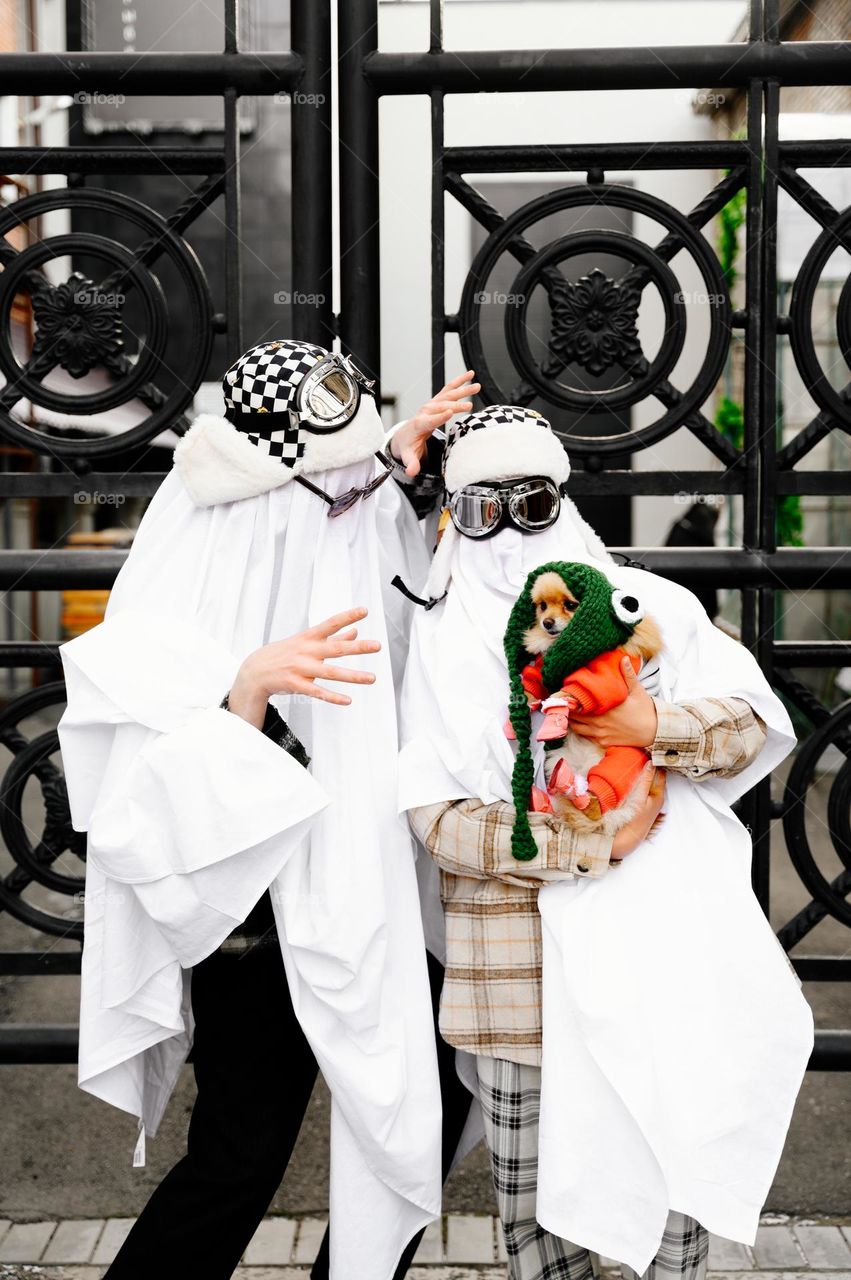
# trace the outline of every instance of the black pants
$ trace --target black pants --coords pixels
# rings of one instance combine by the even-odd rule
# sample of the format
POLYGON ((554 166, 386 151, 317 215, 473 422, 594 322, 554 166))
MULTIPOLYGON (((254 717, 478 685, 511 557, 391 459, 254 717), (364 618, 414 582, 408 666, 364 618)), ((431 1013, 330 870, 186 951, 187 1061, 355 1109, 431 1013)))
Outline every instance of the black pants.
MULTIPOLYGON (((278 945, 235 954, 214 953, 192 969, 191 988, 195 1028, 193 1062, 198 1094, 189 1123, 187 1153, 158 1185, 106 1274, 107 1280, 186 1280, 187 1276, 203 1276, 205 1280, 229 1280, 278 1189, 293 1150, 317 1074, 317 1063, 294 1014, 278 945)), ((448 1169, 469 1110, 470 1096, 455 1076, 454 1052, 437 1036, 443 1104, 444 1172, 448 1169)), ((328 1277, 328 1236, 327 1232, 312 1272, 313 1280, 328 1277)), ((436 1013, 442 979, 442 968, 429 955, 429 974, 436 1013)), ((395 1275, 398 1280, 406 1274, 420 1237, 410 1243, 395 1275)))

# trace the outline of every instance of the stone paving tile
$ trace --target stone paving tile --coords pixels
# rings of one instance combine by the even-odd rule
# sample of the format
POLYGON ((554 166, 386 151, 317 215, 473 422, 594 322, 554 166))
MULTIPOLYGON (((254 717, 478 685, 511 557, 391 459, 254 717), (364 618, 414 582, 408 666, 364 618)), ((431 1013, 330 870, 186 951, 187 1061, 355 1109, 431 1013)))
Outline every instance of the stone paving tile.
POLYGON ((299 1222, 299 1228, 294 1256, 292 1260, 297 1263, 312 1263, 314 1260, 325 1231, 327 1223, 327 1219, 302 1218, 299 1222))
POLYGON ((90 1260, 93 1264, 107 1265, 112 1262, 117 1252, 136 1220, 135 1218, 112 1218, 107 1220, 104 1229, 90 1260))
POLYGON ((274 1265, 280 1268, 291 1261, 297 1223, 295 1219, 277 1216, 264 1219, 257 1230, 243 1257, 243 1264, 247 1266, 258 1265, 274 1265))
POLYGON ((707 1280, 755 1280, 755 1274, 762 1280, 851 1280, 851 1271, 823 1270, 775 1270, 735 1272, 707 1272, 707 1280))
POLYGON ((437 1220, 427 1226, 414 1258, 414 1263, 432 1263, 442 1261, 444 1256, 443 1247, 443 1220, 437 1220))
POLYGON ((740 1243, 710 1235, 708 1261, 709 1270, 726 1271, 743 1271, 754 1267, 753 1257, 748 1247, 740 1243))
POLYGON ((838 1268, 851 1269, 851 1247, 838 1227, 829 1225, 812 1225, 796 1224, 793 1229, 810 1267, 819 1269, 838 1268))
POLYGON ((56 1226, 56 1222, 13 1223, 0 1244, 0 1262, 10 1262, 33 1263, 39 1260, 56 1226))
POLYGON ((471 1215, 453 1214, 448 1219, 448 1227, 446 1253, 446 1261, 453 1263, 479 1262, 484 1263, 493 1262, 495 1256, 494 1249, 494 1231, 493 1218, 489 1215, 471 1215))
POLYGON ((89 1261, 106 1221, 100 1220, 64 1220, 59 1223, 42 1257, 43 1263, 84 1263, 89 1261))
POLYGON ((807 1265, 789 1227, 785 1225, 767 1226, 762 1225, 758 1228, 756 1240, 753 1250, 757 1266, 763 1268, 784 1269, 788 1268, 797 1269, 807 1265))
POLYGON ((11 1225, 11 1221, 6 1219, 0 1219, 0 1243, 11 1225))

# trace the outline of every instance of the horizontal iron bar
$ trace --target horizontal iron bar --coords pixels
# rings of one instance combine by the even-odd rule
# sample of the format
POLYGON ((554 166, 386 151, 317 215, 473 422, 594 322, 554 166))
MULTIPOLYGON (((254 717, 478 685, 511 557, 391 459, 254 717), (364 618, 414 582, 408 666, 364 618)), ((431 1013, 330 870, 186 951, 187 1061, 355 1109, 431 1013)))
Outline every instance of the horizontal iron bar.
POLYGON ((847 82, 851 41, 775 43, 756 41, 715 45, 522 50, 414 52, 375 52, 364 59, 364 74, 380 94, 418 94, 440 88, 447 92, 652 89, 667 88, 746 87, 752 79, 772 78, 784 85, 840 85, 847 82))
POLYGON ((77 493, 120 494, 129 497, 147 497, 153 495, 165 477, 165 473, 125 472, 109 473, 92 471, 79 474, 65 471, 53 473, 0 472, 0 498, 70 497, 77 493))
POLYGON ((723 472, 689 471, 685 472, 622 470, 585 471, 575 468, 571 472, 569 484, 571 496, 656 496, 741 494, 744 490, 745 473, 732 468, 723 472))
POLYGON ((733 141, 688 142, 660 142, 563 145, 555 146, 514 146, 450 147, 444 151, 442 159, 445 171, 460 173, 512 172, 601 169, 687 169, 732 167, 747 159, 746 143, 733 141))
POLYGON ((159 174, 163 171, 187 174, 208 174, 222 172, 225 166, 224 153, 219 149, 189 148, 184 150, 173 148, 40 147, 0 147, 0 172, 8 174, 113 173, 159 174))
POLYGON ((645 564, 648 568, 685 585, 717 586, 737 588, 761 586, 783 589, 812 588, 816 582, 821 589, 833 589, 851 586, 851 548, 785 548, 769 553, 747 550, 712 548, 610 548, 645 564))
MULTIPOLYGON (((617 470, 583 471, 576 468, 572 474, 570 484, 573 495, 618 496, 670 496, 680 494, 740 494, 744 488, 744 473, 734 470, 719 472, 696 471, 677 472, 617 470)), ((105 472, 71 473, 0 472, 0 497, 28 498, 72 496, 77 492, 119 493, 129 497, 148 497, 154 494, 164 478, 164 473, 105 472)), ((777 493, 831 496, 851 493, 851 472, 805 472, 778 472, 776 483, 777 493)))
POLYGON ((841 470, 832 472, 800 471, 777 471, 774 478, 777 493, 783 495, 793 494, 812 496, 837 496, 851 493, 851 471, 841 470))
POLYGON ((188 96, 199 94, 221 94, 230 87, 240 94, 267 94, 295 88, 301 80, 304 68, 301 58, 291 51, 277 52, 225 54, 215 53, 95 53, 81 52, 0 54, 0 83, 5 94, 28 94, 36 85, 40 94, 87 92, 121 92, 127 95, 188 96))
POLYGON ((851 665, 851 642, 815 641, 805 643, 786 641, 776 641, 773 645, 774 663, 780 667, 829 667, 851 665))
MULTIPOLYGON (((79 1037, 78 1028, 73 1025, 45 1025, 8 1023, 0 1027, 0 1064, 8 1065, 69 1064, 77 1061, 79 1037)), ((808 1070, 839 1071, 851 1069, 851 1030, 821 1030, 815 1032, 815 1046, 808 1064, 808 1070)))
MULTIPOLYGON (((649 568, 680 583, 738 588, 762 586, 793 590, 799 588, 810 589, 816 584, 822 589, 836 589, 851 586, 851 548, 786 548, 771 553, 734 549, 708 548, 650 548, 634 547, 611 549, 642 562, 649 568)), ((127 556, 127 551, 93 551, 60 550, 56 551, 0 551, 0 590, 42 590, 78 587, 109 587, 127 556)))
MULTIPOLYGON (((58 652, 59 642, 22 641, 0 643, 0 669, 48 667, 59 664, 60 660, 58 652)), ((0 973, 2 970, 2 953, 0 953, 0 973)))
POLYGON ((851 981, 851 959, 836 957, 804 956, 798 957, 792 956, 790 959, 799 977, 804 981, 851 981))
POLYGON ((796 166, 806 165, 810 166, 846 164, 848 157, 848 141, 844 139, 827 139, 808 141, 779 141, 779 154, 781 161, 796 166))
POLYGON ((77 587, 109 588, 127 557, 127 551, 100 550, 96 551, 59 550, 46 552, 32 551, 0 551, 0 590, 47 590, 77 587))
POLYGON ((68 1064, 76 1062, 78 1057, 79 1031, 77 1026, 72 1024, 46 1025, 8 1023, 0 1026, 0 1064, 10 1065, 33 1064, 68 1064))
POLYGON ((844 1071, 851 1070, 851 1030, 816 1030, 814 1038, 814 1048, 806 1069, 813 1071, 844 1071))
POLYGON ((81 951, 58 951, 54 949, 43 953, 32 951, 6 952, 0 951, 0 976, 64 975, 80 974, 81 968, 81 951))

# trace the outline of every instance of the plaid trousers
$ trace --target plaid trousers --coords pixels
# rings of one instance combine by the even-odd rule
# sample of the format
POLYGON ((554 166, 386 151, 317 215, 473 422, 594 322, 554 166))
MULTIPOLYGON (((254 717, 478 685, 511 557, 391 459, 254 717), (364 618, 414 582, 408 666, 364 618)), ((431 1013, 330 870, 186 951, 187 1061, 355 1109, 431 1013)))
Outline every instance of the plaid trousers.
MULTIPOLYGON (((486 1141, 491 1159, 493 1180, 504 1236, 511 1280, 593 1280, 592 1260, 589 1251, 544 1231, 535 1219, 541 1074, 539 1067, 479 1055, 477 1065, 486 1141)), ((670 1212, 659 1251, 644 1276, 644 1280, 703 1280, 707 1270, 708 1232, 693 1219, 674 1211, 670 1212)), ((635 1271, 623 1265, 621 1272, 624 1280, 637 1280, 635 1271)))

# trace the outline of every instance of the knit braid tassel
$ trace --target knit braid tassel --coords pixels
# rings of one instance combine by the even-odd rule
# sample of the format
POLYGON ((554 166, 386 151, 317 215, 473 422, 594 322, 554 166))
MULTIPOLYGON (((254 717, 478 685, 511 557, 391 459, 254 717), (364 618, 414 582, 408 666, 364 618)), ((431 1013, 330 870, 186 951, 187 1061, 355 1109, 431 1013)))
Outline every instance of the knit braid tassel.
POLYGON ((525 632, 534 621, 535 613, 529 592, 530 582, 526 582, 526 588, 514 607, 505 634, 504 645, 510 676, 510 690, 509 717, 517 740, 517 752, 512 774, 512 795, 515 811, 515 819, 512 834, 512 853, 515 859, 525 861, 533 859, 538 853, 528 816, 528 812, 534 777, 534 763, 531 750, 531 712, 522 681, 521 675, 526 656, 523 638, 525 632))

